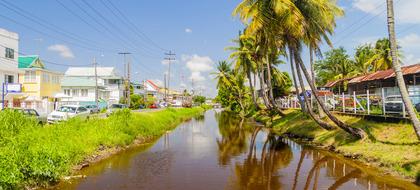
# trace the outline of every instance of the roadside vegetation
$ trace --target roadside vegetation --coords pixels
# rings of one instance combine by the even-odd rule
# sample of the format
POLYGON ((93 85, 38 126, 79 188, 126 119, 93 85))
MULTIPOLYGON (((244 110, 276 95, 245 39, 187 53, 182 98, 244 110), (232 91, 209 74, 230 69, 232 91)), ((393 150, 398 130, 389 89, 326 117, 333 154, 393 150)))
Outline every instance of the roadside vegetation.
POLYGON ((78 118, 73 118, 68 121, 52 125, 40 126, 36 120, 26 117, 15 111, 7 111, 0 112, 0 189, 12 189, 36 186, 43 186, 54 183, 60 180, 63 176, 71 174, 73 167, 79 164, 93 154, 97 154, 104 150, 117 147, 124 147, 131 144, 136 140, 145 140, 157 137, 176 126, 178 124, 185 120, 200 114, 205 110, 201 107, 193 108, 167 109, 161 111, 145 113, 132 113, 128 110, 123 110, 119 111, 105 119, 94 118, 86 121, 78 118))

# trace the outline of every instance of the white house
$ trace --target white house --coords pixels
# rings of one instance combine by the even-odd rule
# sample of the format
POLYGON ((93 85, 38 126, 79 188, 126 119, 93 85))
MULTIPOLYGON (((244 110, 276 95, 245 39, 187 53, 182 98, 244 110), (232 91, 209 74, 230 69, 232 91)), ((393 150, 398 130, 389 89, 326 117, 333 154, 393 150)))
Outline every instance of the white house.
MULTIPOLYGON (((62 98, 62 101, 65 102, 82 104, 90 104, 94 103, 95 99, 95 71, 94 67, 70 67, 65 73, 64 78, 61 85, 63 94, 70 97, 68 98, 62 98)), ((98 85, 98 94, 100 101, 109 104, 118 103, 123 94, 124 87, 123 82, 123 77, 119 75, 116 71, 114 67, 97 67, 98 85)))
POLYGON ((20 106, 19 97, 22 96, 21 91, 21 86, 18 82, 18 76, 19 72, 18 65, 18 57, 19 37, 17 33, 11 32, 0 28, 0 91, 1 96, 0 98, 1 102, 0 103, 2 109, 4 101, 4 107, 8 106, 9 107, 20 106))

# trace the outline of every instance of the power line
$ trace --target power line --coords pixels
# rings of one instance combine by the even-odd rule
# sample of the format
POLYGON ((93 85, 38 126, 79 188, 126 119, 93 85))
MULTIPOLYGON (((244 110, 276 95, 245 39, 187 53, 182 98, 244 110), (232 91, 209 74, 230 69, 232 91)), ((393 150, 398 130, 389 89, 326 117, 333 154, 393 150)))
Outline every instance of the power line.
MULTIPOLYGON (((360 17, 360 19, 358 19, 351 24, 347 27, 341 30, 344 32, 351 28, 365 19, 368 18, 369 14, 369 13, 366 12, 365 14, 360 17)), ((381 3, 379 3, 376 7, 375 5, 375 9, 378 9, 386 4, 386 1, 385 1, 381 3)), ((339 34, 338 36, 340 36, 339 34)))
POLYGON ((11 18, 0 14, 0 17, 4 19, 14 23, 22 26, 36 32, 51 38, 57 39, 57 40, 65 42, 72 45, 77 46, 84 49, 92 51, 101 51, 101 50, 94 48, 89 47, 81 44, 72 42, 64 39, 60 39, 60 38, 49 34, 42 31, 36 29, 32 27, 25 24, 19 22, 11 18))
MULTIPOLYGON (((51 61, 50 61, 43 59, 41 60, 44 62, 52 65, 63 66, 72 66, 76 67, 79 66, 89 66, 87 65, 74 65, 62 64, 51 61)), ((19 54, 18 55, 24 56, 28 56, 31 54, 26 54, 21 51, 17 51, 15 52, 19 54)), ((0 44, 1 47, 8 48, 8 47, 2 44, 0 44)), ((0 58, 7 60, 8 60, 8 59, 1 57, 0 58)))
POLYGON ((355 29, 348 33, 344 36, 336 41, 334 44, 338 44, 339 43, 345 39, 351 34, 355 33, 356 32, 367 25, 369 23, 375 19, 377 17, 381 15, 385 12, 386 12, 386 9, 377 14, 372 17, 361 25, 355 29))
MULTIPOLYGON (((60 34, 66 37, 81 42, 79 43, 88 44, 85 42, 97 44, 95 43, 98 43, 88 39, 87 39, 72 33, 66 31, 62 29, 56 25, 36 16, 16 6, 9 2, 7 2, 3 0, 0 4, 17 14, 43 27, 60 34)), ((92 45, 92 47, 98 48, 99 50, 99 46, 92 45)))
MULTIPOLYGON (((97 10, 88 3, 87 1, 83 0, 81 1, 91 10, 102 19, 106 23, 112 27, 110 28, 112 28, 116 29, 119 33, 117 34, 123 34, 122 37, 126 37, 128 35, 125 35, 124 31, 123 31, 104 16, 97 10)), ((132 47, 138 47, 143 50, 148 52, 148 53, 152 54, 154 53, 150 51, 143 47, 139 46, 131 40, 129 38, 126 42, 123 38, 119 38, 123 41, 128 44, 132 45, 132 47)), ((148 54, 144 54, 144 56, 153 57, 148 54)))
POLYGON ((141 34, 144 38, 145 39, 150 42, 150 44, 156 47, 161 50, 165 51, 169 51, 166 49, 161 47, 161 46, 156 43, 143 32, 129 19, 128 18, 123 12, 114 5, 111 1, 107 0, 104 1, 106 1, 120 14, 123 18, 122 20, 128 23, 128 26, 132 27, 135 31, 133 32, 136 34, 141 34))

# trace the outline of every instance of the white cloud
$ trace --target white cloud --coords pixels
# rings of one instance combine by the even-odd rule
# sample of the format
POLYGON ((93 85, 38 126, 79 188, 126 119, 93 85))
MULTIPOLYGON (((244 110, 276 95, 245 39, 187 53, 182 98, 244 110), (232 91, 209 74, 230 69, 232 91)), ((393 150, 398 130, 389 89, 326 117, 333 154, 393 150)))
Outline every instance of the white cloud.
POLYGON ((185 31, 187 33, 192 33, 192 29, 188 28, 186 28, 185 31))
POLYGON ((405 56, 402 61, 404 65, 410 65, 420 63, 420 59, 419 57, 415 57, 413 54, 409 54, 405 56))
POLYGON ((353 7, 362 11, 365 12, 373 14, 377 14, 383 11, 377 8, 381 3, 381 2, 385 2, 381 0, 354 0, 353 5, 353 7))
POLYGON ((194 80, 194 82, 202 82, 206 80, 206 78, 200 73, 202 72, 192 72, 190 78, 192 80, 194 80))
POLYGON ((404 48, 420 48, 420 36, 416 34, 412 33, 412 34, 407 35, 399 39, 399 42, 403 49, 404 48))
MULTIPOLYGON (((189 70, 190 72, 189 80, 193 80, 196 90, 199 85, 204 86, 205 89, 214 89, 215 84, 213 80, 210 80, 209 73, 210 71, 214 70, 213 66, 214 64, 213 60, 210 57, 206 56, 201 56, 195 54, 191 55, 181 55, 181 61, 185 64, 185 68, 189 70)), ((214 91, 209 91, 207 92, 211 93, 214 91)), ((210 95, 214 97, 214 93, 210 95)))
POLYGON ((188 55, 182 55, 181 57, 182 61, 186 62, 186 65, 188 69, 192 72, 203 72, 210 71, 214 68, 212 67, 214 63, 210 57, 206 56, 200 56, 195 54, 195 55, 190 56, 188 55))
MULTIPOLYGON (((420 11, 417 10, 420 6, 420 1, 418 0, 403 0, 395 3, 394 4, 395 14, 397 22, 402 24, 407 23, 420 23, 420 11)), ((381 13, 385 11, 386 9, 386 4, 384 0, 353 0, 352 6, 355 8, 364 12, 376 15, 381 13)))
POLYGON ((48 50, 56 52, 58 52, 61 57, 66 58, 73 58, 75 57, 73 53, 70 49, 70 48, 65 45, 61 44, 54 44, 56 45, 52 45, 48 47, 48 50))

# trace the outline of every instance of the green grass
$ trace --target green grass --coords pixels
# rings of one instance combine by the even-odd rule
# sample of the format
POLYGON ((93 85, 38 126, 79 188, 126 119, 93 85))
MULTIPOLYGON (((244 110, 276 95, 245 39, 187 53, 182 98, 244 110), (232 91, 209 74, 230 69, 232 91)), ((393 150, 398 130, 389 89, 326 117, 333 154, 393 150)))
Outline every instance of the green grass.
MULTIPOLYGON (((414 130, 411 124, 403 123, 388 123, 368 121, 358 117, 337 115, 338 118, 354 127, 363 128, 368 134, 368 138, 361 140, 355 139, 343 131, 338 129, 330 131, 327 131, 321 128, 309 117, 303 114, 298 110, 288 110, 285 117, 276 117, 273 119, 272 126, 277 133, 290 135, 295 137, 309 139, 314 143, 326 147, 334 146, 335 150, 345 155, 357 157, 362 160, 368 162, 373 162, 392 171, 413 179, 420 178, 420 144, 417 140, 414 130)), ((260 116, 257 118, 262 121, 268 121, 268 117, 260 116)))
POLYGON ((0 189, 10 189, 23 188, 27 186, 44 186, 59 181, 60 178, 71 173, 73 167, 92 155, 98 152, 99 149, 104 147, 109 148, 129 145, 137 138, 146 138, 156 137, 171 129, 181 122, 198 115, 204 111, 202 107, 192 108, 168 109, 162 111, 146 113, 131 113, 127 110, 121 111, 114 114, 110 117, 105 119, 93 119, 86 121, 79 119, 72 119, 68 121, 53 125, 39 126, 35 120, 26 118, 19 113, 11 111, 0 112, 0 189))

